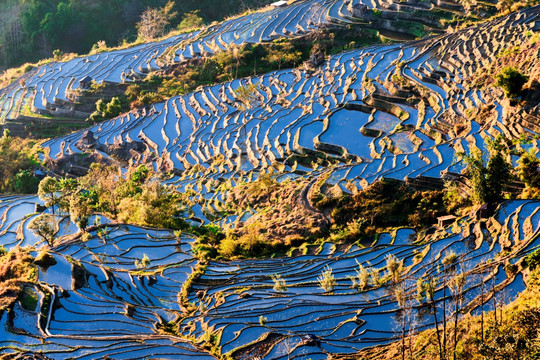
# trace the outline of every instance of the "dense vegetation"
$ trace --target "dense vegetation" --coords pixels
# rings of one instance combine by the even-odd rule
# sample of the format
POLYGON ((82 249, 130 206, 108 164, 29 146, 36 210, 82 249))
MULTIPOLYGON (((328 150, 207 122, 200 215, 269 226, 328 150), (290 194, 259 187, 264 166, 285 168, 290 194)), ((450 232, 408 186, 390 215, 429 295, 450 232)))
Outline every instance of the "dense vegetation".
POLYGON ((20 296, 25 284, 33 283, 36 279, 36 268, 33 262, 33 257, 29 255, 27 250, 17 249, 8 252, 2 247, 0 247, 0 312, 10 307, 16 299, 20 296))
POLYGON ((39 164, 37 160, 37 149, 36 143, 26 139, 15 138, 10 136, 9 131, 5 130, 0 140, 0 193, 36 193, 39 179, 34 176, 34 171, 39 164))

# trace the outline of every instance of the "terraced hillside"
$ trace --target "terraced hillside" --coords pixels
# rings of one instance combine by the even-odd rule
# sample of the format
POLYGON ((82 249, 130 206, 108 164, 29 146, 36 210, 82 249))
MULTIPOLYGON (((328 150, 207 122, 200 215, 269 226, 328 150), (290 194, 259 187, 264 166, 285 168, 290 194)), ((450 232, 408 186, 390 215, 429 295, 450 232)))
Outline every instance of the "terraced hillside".
MULTIPOLYGON (((55 259, 37 267, 36 282, 24 284, 24 295, 11 309, 0 312, 0 355, 35 354, 54 359, 72 358, 271 359, 325 359, 354 355, 369 347, 387 344, 466 313, 479 314, 510 302, 525 288, 531 274, 523 259, 540 248, 540 201, 528 200, 503 201, 492 215, 473 213, 420 233, 407 226, 350 244, 325 244, 299 247, 287 257, 228 261, 201 259, 194 255, 195 234, 127 225, 95 214, 84 232, 60 209, 47 206, 36 196, 0 197, 0 242, 8 251, 27 246, 37 258, 43 248, 55 259), (41 212, 55 218, 55 240, 47 244, 29 228, 41 212), (465 275, 459 294, 448 280, 460 273, 465 275), (426 287, 423 298, 416 297, 418 288, 426 287)), ((534 7, 468 29, 400 44, 373 46, 333 56, 316 69, 289 69, 212 86, 144 108, 43 144, 43 160, 50 171, 72 175, 81 170, 80 161, 90 154, 128 168, 145 163, 170 176, 164 181, 189 197, 188 224, 214 224, 233 232, 261 214, 272 214, 271 206, 259 210, 243 203, 241 188, 270 177, 287 186, 288 205, 304 217, 290 220, 308 228, 312 222, 329 222, 313 201, 324 188, 338 196, 357 193, 382 178, 396 179, 421 186, 441 188, 444 179, 461 178, 462 153, 482 148, 500 134, 509 139, 538 136, 540 120, 538 103, 516 108, 504 96, 503 91, 483 78, 510 58, 539 58, 540 7, 534 7)), ((258 42, 308 31, 330 21, 356 21, 341 1, 305 1, 267 13, 256 13, 217 25, 200 33, 180 35, 159 43, 47 65, 28 74, 23 80, 3 90, 4 118, 12 118, 25 101, 36 111, 54 112, 58 103, 69 104, 69 93, 77 89, 80 76, 89 75, 97 81, 126 82, 148 71, 201 54, 224 50, 232 43, 258 42)), ((535 80, 540 71, 538 61, 528 61, 519 69, 535 80)), ((539 151, 537 139, 515 143, 516 149, 539 151)))
MULTIPOLYGON (((480 295, 484 298, 483 310, 491 309, 499 302, 512 300, 525 286, 521 272, 505 273, 506 264, 519 264, 526 255, 539 248, 538 231, 540 202, 535 201, 513 201, 505 204, 482 226, 471 218, 464 218, 454 226, 440 230, 428 239, 415 240, 414 230, 402 229, 393 234, 383 233, 372 244, 362 248, 357 246, 339 247, 328 243, 299 256, 277 259, 209 263, 204 275, 195 282, 187 300, 194 309, 187 317, 176 297, 197 264, 191 253, 191 235, 178 236, 169 231, 122 225, 89 228, 90 238, 82 242, 80 236, 70 236, 69 219, 60 220, 62 240, 50 252, 56 261, 54 265, 39 269, 39 283, 28 287, 38 300, 35 309, 25 309, 19 304, 2 315, 2 335, 0 344, 4 354, 22 351, 42 353, 51 358, 100 358, 106 355, 115 358, 213 358, 220 353, 240 358, 283 359, 287 358, 324 359, 330 354, 350 354, 369 346, 386 343, 398 337, 396 314, 402 310, 388 290, 391 284, 382 285, 370 282, 365 288, 353 287, 363 268, 384 278, 388 276, 386 263, 390 254, 403 263, 406 278, 433 278, 441 281, 436 286, 436 301, 443 301, 444 281, 447 272, 445 259, 452 254, 460 254, 454 265, 463 268, 468 274, 463 293, 463 309, 478 311, 480 295), (317 278, 323 271, 331 271, 336 279, 332 291, 321 290, 317 278), (180 319, 177 336, 166 335, 163 330, 180 319), (272 279, 279 276, 287 284, 277 291, 272 279), (150 260, 143 270, 135 264, 144 255, 150 260), (501 252, 506 248, 513 248, 513 252, 501 252), (212 355, 208 350, 211 344, 214 350, 212 355)), ((10 238, 10 234, 25 231, 21 220, 39 200, 31 198, 2 198, 2 241, 8 249, 18 243, 10 238)), ((433 318, 419 315, 422 308, 413 298, 417 281, 409 281, 405 289, 417 324, 416 331, 433 326, 433 318)), ((37 240, 28 234, 18 234, 23 245, 31 245, 37 240)))
MULTIPOLYGON (((434 31, 440 26, 437 18, 429 14, 428 10, 448 7, 452 8, 452 3, 443 2, 437 5, 416 2, 404 3, 365 1, 366 8, 360 13, 354 8, 363 2, 356 0, 305 0, 295 2, 290 6, 256 12, 219 23, 198 31, 175 36, 159 42, 141 45, 125 49, 76 58, 67 62, 53 62, 30 71, 17 82, 0 91, 0 120, 13 119, 44 115, 79 117, 84 118, 88 115, 78 111, 75 101, 80 86, 79 81, 87 77, 99 83, 115 83, 130 82, 143 76, 147 73, 169 67, 200 56, 208 56, 240 45, 267 42, 275 39, 297 37, 317 30, 326 26, 343 26, 351 24, 379 29, 391 30, 402 25, 414 26, 434 31), (375 17, 370 9, 381 9, 384 11, 375 17)), ((453 7, 457 11, 460 7, 454 3, 453 7)))
MULTIPOLYGON (((400 45, 375 46, 334 56, 314 72, 290 69, 204 88, 194 93, 178 97, 97 125, 84 132, 79 132, 44 143, 48 160, 74 159, 73 155, 91 149, 114 155, 126 164, 153 162, 160 170, 177 173, 170 183, 195 189, 203 196, 199 202, 203 213, 219 214, 225 198, 216 187, 226 179, 232 183, 241 182, 248 172, 256 175, 276 166, 284 173, 306 174, 310 178, 325 176, 327 183, 346 192, 364 188, 379 178, 428 180, 433 182, 461 171, 463 164, 455 161, 456 153, 475 148, 484 149, 487 141, 501 134, 508 138, 519 138, 523 133, 536 134, 538 130, 538 107, 517 114, 503 111, 503 91, 493 86, 476 86, 477 76, 500 57, 508 48, 517 47, 536 55, 538 44, 530 41, 531 35, 538 32, 538 6, 471 29, 400 45), (239 101, 237 89, 255 84, 256 89, 248 109, 239 101), (203 184, 210 180, 217 181, 210 190, 203 184), (122 159, 121 153, 130 155, 122 159)), ((538 63, 529 63, 529 72, 538 71, 538 63)))

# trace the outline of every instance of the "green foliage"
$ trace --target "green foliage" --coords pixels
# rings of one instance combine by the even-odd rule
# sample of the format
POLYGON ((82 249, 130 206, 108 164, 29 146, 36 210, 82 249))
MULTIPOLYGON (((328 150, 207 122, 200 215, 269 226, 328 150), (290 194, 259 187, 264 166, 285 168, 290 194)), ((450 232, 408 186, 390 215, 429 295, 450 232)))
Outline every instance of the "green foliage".
POLYGON ((64 53, 60 50, 58 49, 53 51, 53 56, 54 60, 59 61, 61 61, 64 55, 64 53))
POLYGON ((3 135, 0 139, 0 193, 35 193, 37 190, 37 180, 33 175, 33 171, 38 164, 34 157, 35 149, 34 151, 35 144, 29 140, 11 137, 8 129, 4 129, 3 135))
POLYGON ((57 231, 56 224, 56 220, 54 215, 46 214, 42 214, 35 217, 28 225, 28 229, 32 231, 44 241, 51 246, 53 245, 54 237, 57 231))
POLYGON ((376 233, 378 229, 399 226, 415 226, 419 227, 435 223, 437 217, 445 212, 442 191, 418 191, 397 180, 387 179, 381 179, 362 191, 352 196, 346 195, 338 197, 320 197, 316 202, 316 206, 323 211, 330 211, 333 224, 331 234, 343 233, 338 237, 342 240, 357 240, 362 236, 376 233))
POLYGON ((49 176, 46 176, 39 184, 38 191, 38 195, 40 199, 44 202, 46 207, 52 207, 53 214, 55 214, 55 206, 58 205, 60 198, 60 194, 58 193, 59 189, 59 184, 57 179, 49 176))
POLYGON ((503 88, 507 97, 514 98, 519 96, 521 92, 523 86, 528 80, 528 76, 522 74, 516 69, 512 67, 507 67, 502 69, 500 73, 496 75, 495 79, 496 79, 495 85, 503 88))
POLYGON ((281 69, 283 65, 296 66, 297 62, 299 62, 302 57, 302 52, 295 49, 292 43, 288 41, 283 41, 272 44, 268 49, 268 53, 263 59, 270 63, 274 63, 278 65, 278 69, 281 69))
POLYGON ((188 298, 194 283, 201 277, 205 274, 206 270, 206 265, 202 264, 198 264, 188 278, 184 283, 181 290, 177 296, 179 304, 187 310, 190 306, 188 298))
POLYGON ((201 243, 197 243, 197 244, 192 246, 192 250, 193 254, 201 260, 205 261, 216 257, 218 253, 216 248, 210 245, 201 243))
POLYGON ((20 170, 15 176, 14 189, 16 193, 25 194, 34 194, 38 192, 39 179, 29 170, 20 170))
POLYGON ((190 30, 197 29, 203 26, 204 22, 202 18, 201 16, 200 18, 200 9, 192 11, 185 13, 180 23, 177 27, 178 30, 190 30))
POLYGON ((443 198, 444 203, 448 213, 455 213, 456 210, 471 205, 471 202, 470 198, 464 195, 460 192, 458 187, 456 183, 452 181, 447 181, 449 182, 445 182, 445 186, 443 198))
POLYGON ((97 122, 102 120, 107 119, 113 118, 121 114, 124 109, 124 107, 121 101, 118 97, 114 97, 108 102, 104 101, 106 100, 101 99, 96 102, 96 110, 89 118, 90 121, 97 122))
POLYGON ((533 252, 529 254, 524 258, 523 263, 524 267, 530 268, 532 270, 536 269, 540 263, 540 249, 538 249, 533 252))
POLYGON ((470 155, 465 156, 464 160, 467 165, 467 173, 472 184, 472 191, 473 189, 472 199, 475 204, 492 203, 500 200, 512 177, 511 170, 511 164, 507 161, 502 137, 498 136, 496 139, 488 144, 490 156, 486 166, 482 154, 479 150, 473 151, 470 155))
POLYGON ((253 108, 258 102, 258 98, 257 94, 258 90, 258 84, 250 84, 241 86, 234 90, 235 95, 236 99, 239 103, 238 108, 241 110, 247 110, 253 108))
POLYGON ((540 160, 536 156, 536 152, 532 149, 528 152, 523 152, 523 153, 518 161, 518 175, 523 182, 529 187, 540 188, 540 160))

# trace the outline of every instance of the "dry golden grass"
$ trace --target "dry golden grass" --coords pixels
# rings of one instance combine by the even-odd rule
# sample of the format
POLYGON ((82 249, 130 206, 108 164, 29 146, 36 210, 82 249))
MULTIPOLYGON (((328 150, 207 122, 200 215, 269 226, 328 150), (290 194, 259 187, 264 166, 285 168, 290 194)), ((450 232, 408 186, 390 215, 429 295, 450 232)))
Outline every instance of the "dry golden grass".
POLYGON ((7 309, 17 300, 23 288, 24 284, 32 283, 36 281, 36 267, 33 262, 33 257, 29 255, 27 251, 19 248, 13 250, 8 252, 2 251, 0 258, 0 311, 7 309))

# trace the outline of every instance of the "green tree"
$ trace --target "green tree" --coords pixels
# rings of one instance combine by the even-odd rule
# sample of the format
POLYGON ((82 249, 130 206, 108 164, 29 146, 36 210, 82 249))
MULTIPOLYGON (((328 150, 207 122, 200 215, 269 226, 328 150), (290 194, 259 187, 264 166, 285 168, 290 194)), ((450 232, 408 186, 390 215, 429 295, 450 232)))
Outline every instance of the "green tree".
POLYGON ((55 207, 58 203, 61 195, 58 193, 59 187, 58 180, 47 175, 40 183, 38 189, 38 195, 41 200, 44 201, 46 206, 52 208, 53 215, 55 215, 55 207))
POLYGON ((503 144, 502 137, 498 136, 494 141, 488 143, 489 154, 490 156, 486 166, 481 152, 477 149, 472 151, 470 155, 465 156, 464 160, 467 165, 467 173, 472 184, 472 188, 473 192, 472 196, 474 204, 493 203, 500 200, 510 181, 512 176, 511 171, 511 164, 506 160, 505 148, 503 144))
POLYGON ((258 99, 257 92, 259 87, 258 84, 250 84, 241 86, 234 90, 236 99, 239 103, 238 108, 240 110, 247 110, 253 108, 258 103, 258 99))
POLYGON ((69 205, 69 209, 70 217, 71 221, 75 223, 81 230, 85 231, 88 225, 89 217, 92 212, 90 206, 89 199, 76 193, 71 195, 69 205))
POLYGON ((117 97, 113 97, 109 103, 107 104, 103 113, 103 117, 108 118, 117 117, 115 116, 121 115, 120 114, 122 110, 122 106, 119 98, 117 97))
POLYGON ((28 228, 32 231, 44 241, 45 241, 51 246, 53 245, 54 237, 56 233, 56 221, 54 215, 46 214, 41 214, 36 217, 29 223, 28 228))
POLYGON ((39 183, 39 179, 33 175, 33 173, 29 170, 20 170, 15 176, 15 182, 14 186, 15 192, 23 194, 33 194, 37 192, 39 183))
POLYGON ((536 152, 533 148, 529 151, 523 153, 518 161, 518 175, 523 182, 529 187, 540 188, 540 160, 536 156, 536 152))
POLYGON ((522 74, 516 69, 512 67, 507 67, 502 69, 500 73, 496 75, 496 80, 495 85, 499 87, 503 88, 506 96, 512 98, 518 97, 520 94, 523 86, 528 80, 528 76, 522 74))
POLYGON ((116 218, 118 212, 117 210, 120 199, 117 189, 124 180, 119 169, 113 166, 106 166, 95 163, 90 166, 90 170, 85 177, 79 179, 80 189, 83 189, 89 193, 87 195, 90 200, 90 207, 94 210, 106 213, 114 218, 116 218))
POLYGON ((184 14, 184 15, 182 20, 176 29, 181 30, 187 30, 196 29, 202 27, 204 23, 203 19, 200 16, 200 10, 195 10, 184 14))

